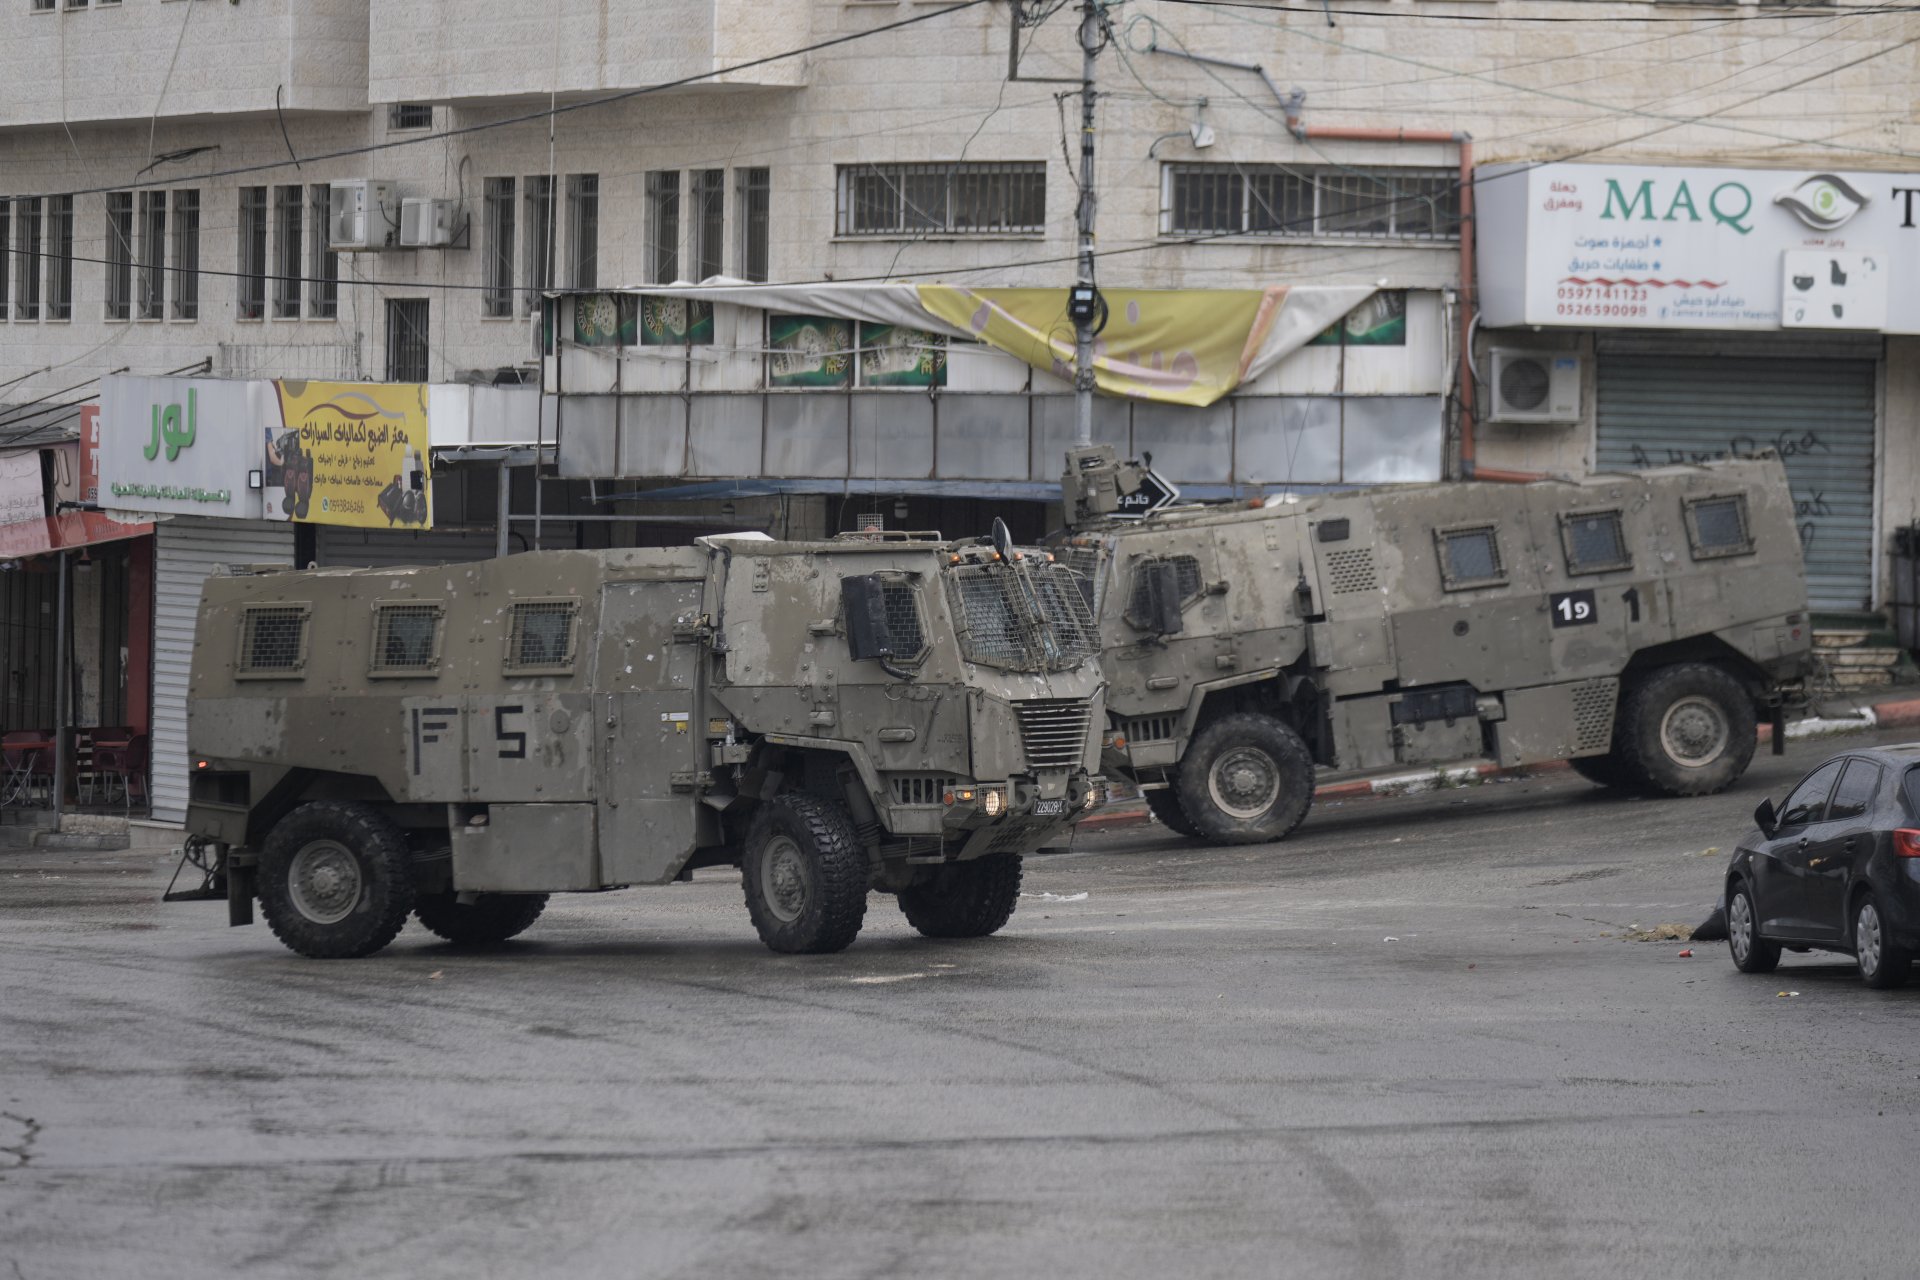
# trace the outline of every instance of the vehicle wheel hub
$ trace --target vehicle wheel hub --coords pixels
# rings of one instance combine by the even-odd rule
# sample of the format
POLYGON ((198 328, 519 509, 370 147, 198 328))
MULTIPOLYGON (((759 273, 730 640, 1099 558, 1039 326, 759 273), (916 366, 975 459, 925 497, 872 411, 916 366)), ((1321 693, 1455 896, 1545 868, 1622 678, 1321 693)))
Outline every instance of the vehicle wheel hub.
POLYGON ((1246 820, 1259 818, 1270 810, 1278 798, 1280 787, 1280 772, 1274 759, 1258 747, 1240 746, 1226 751, 1215 762, 1208 779, 1211 798, 1217 807, 1234 818, 1246 820))
POLYGON ((1734 897, 1729 910, 1729 937, 1732 950, 1737 960, 1744 962, 1752 949, 1754 934, 1754 925, 1748 898, 1742 894, 1734 897))
POLYGON ((289 895, 294 906, 306 919, 318 924, 333 924, 345 919, 357 906, 362 895, 363 881, 358 861, 343 845, 329 840, 310 843, 295 855, 289 869, 289 895))
POLYGON ((1861 906, 1856 922, 1855 933, 1856 958, 1862 973, 1872 976, 1880 967, 1883 938, 1881 927, 1875 907, 1870 901, 1861 906))
POLYGON ((806 905, 807 887, 803 854, 791 837, 779 836, 770 843, 762 861, 761 880, 762 894, 771 913, 782 922, 791 922, 799 918, 806 905))
POLYGON ((1677 701, 1666 711, 1661 724, 1661 743, 1668 756, 1682 765, 1701 766, 1716 760, 1728 747, 1730 731, 1726 718, 1717 704, 1704 697, 1690 696, 1677 701))

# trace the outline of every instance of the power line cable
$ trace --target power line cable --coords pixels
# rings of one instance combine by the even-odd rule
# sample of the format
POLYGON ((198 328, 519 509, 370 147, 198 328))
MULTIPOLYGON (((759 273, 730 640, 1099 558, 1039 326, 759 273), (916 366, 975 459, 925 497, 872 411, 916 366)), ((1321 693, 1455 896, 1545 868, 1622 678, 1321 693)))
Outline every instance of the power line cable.
MULTIPOLYGON (((1337 12, 1344 18, 1360 17, 1381 18, 1399 21, 1474 22, 1522 22, 1554 24, 1696 23, 1704 20, 1693 15, 1553 15, 1512 13, 1504 10, 1498 13, 1441 13, 1421 11, 1386 11, 1343 8, 1337 12)), ((1243 9, 1266 13, 1298 13, 1320 18, 1325 11, 1320 7, 1256 3, 1251 0, 1161 0, 1165 3, 1228 10, 1243 9)), ((1830 9, 1810 10, 1782 5, 1748 14, 1713 17, 1712 22, 1744 22, 1805 20, 1830 14, 1830 9)), ((1920 6, 1903 4, 1852 7, 1849 11, 1874 16, 1920 13, 1920 6)))

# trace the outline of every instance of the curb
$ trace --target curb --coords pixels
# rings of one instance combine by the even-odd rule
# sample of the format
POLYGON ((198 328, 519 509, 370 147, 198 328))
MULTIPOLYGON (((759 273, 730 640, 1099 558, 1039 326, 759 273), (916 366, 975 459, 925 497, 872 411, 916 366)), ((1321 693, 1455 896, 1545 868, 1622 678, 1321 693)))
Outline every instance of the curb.
MULTIPOLYGON (((1474 785, 1491 780, 1517 780, 1570 770, 1571 764, 1563 760, 1509 768, 1487 763, 1428 770, 1416 773, 1334 783, 1315 788, 1315 801, 1411 795, 1442 788, 1474 785)), ((1785 737, 1790 741, 1845 735, 1881 728, 1920 726, 1920 698, 1863 706, 1856 717, 1836 718, 1811 717, 1788 724, 1785 737)), ((1142 800, 1127 800, 1098 810, 1075 825, 1079 829, 1104 830, 1153 824, 1154 820, 1142 800)), ((1772 741, 1771 724, 1759 725, 1758 739, 1762 744, 1772 741)))

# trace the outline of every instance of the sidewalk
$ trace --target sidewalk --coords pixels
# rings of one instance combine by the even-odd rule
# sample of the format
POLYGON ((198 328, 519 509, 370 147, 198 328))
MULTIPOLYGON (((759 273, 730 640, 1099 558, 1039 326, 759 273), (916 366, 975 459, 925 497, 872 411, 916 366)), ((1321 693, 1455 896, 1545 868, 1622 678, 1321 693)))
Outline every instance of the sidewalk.
MULTIPOLYGON (((1816 699, 1814 715, 1788 723, 1786 735, 1790 741, 1920 725, 1920 685, 1903 684, 1816 699)), ((1393 775, 1331 781, 1315 788, 1316 802, 1408 795, 1444 787, 1472 785, 1491 780, 1510 780, 1546 775, 1570 769, 1565 760, 1511 768, 1482 762, 1393 775)), ((1076 829, 1102 831, 1154 824, 1143 799, 1127 798, 1102 807, 1077 824, 1076 829)), ((1771 743, 1771 725, 1761 724, 1758 736, 1760 743, 1771 743)))

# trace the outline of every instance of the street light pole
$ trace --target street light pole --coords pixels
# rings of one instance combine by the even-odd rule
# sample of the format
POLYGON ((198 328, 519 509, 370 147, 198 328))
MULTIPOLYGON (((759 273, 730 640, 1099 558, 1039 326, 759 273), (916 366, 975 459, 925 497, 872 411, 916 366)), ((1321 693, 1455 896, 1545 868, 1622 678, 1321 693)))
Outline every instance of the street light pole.
POLYGON ((1069 309, 1076 326, 1075 388, 1076 392, 1075 446, 1084 447, 1092 444, 1093 398, 1096 384, 1093 351, 1097 307, 1094 278, 1094 244, 1096 207, 1094 153, 1096 59, 1099 49, 1101 0, 1082 0, 1080 38, 1083 57, 1082 89, 1082 129, 1078 215, 1078 274, 1069 309))

